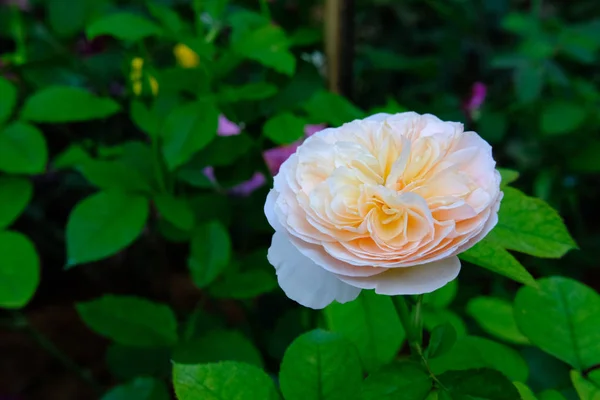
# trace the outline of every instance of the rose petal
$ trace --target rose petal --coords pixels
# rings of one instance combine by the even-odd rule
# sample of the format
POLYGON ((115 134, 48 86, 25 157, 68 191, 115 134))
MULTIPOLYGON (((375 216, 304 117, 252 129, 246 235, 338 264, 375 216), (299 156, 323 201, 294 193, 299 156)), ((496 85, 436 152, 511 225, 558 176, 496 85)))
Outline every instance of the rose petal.
POLYGON ((383 273, 369 277, 357 278, 358 277, 337 276, 343 281, 350 285, 358 287, 362 289, 375 289, 375 293, 387 295, 412 295, 429 293, 440 288, 457 277, 461 267, 458 257, 454 256, 433 262, 413 267, 389 269, 383 273))
POLYGON ((356 299, 361 291, 359 288, 351 286, 343 282, 333 274, 316 265, 313 261, 301 254, 291 242, 287 234, 280 232, 276 232, 273 237, 271 246, 269 249, 267 257, 270 263, 275 267, 279 284, 289 298, 306 307, 317 309, 322 309, 334 301, 345 303, 356 299))

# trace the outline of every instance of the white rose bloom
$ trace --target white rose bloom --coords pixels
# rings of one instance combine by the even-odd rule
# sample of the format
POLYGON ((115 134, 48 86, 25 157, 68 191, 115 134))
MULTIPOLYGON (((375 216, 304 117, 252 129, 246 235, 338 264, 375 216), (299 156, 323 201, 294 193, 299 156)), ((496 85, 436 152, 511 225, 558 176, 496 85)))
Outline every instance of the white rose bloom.
POLYGON ((269 261, 276 269, 279 284, 288 297, 307 307, 318 309, 323 308, 335 300, 342 303, 354 300, 362 289, 375 289, 376 293, 390 295, 422 294, 436 290, 455 278, 460 270, 459 253, 468 249, 484 237, 497 223, 497 214, 502 194, 499 187, 501 178, 496 169, 490 146, 476 132, 463 132, 463 124, 443 121, 432 115, 407 112, 394 115, 379 114, 338 127, 325 129, 308 138, 280 168, 265 204, 265 213, 275 232, 268 254, 269 261))

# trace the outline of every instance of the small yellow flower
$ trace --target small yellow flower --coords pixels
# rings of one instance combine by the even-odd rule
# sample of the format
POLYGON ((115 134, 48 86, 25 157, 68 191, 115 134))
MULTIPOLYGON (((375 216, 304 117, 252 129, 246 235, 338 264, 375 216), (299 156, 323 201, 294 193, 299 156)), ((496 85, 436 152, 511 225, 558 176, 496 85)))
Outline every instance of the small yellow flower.
POLYGON ((156 96, 157 96, 159 89, 159 85, 157 81, 153 76, 149 75, 149 81, 151 90, 153 95, 156 96))
MULTIPOLYGON (((142 94, 144 85, 143 82, 144 73, 143 72, 144 61, 141 57, 137 57, 131 60, 131 68, 130 79, 132 83, 132 90, 135 95, 138 96, 142 94)), ((151 91, 154 96, 158 95, 159 87, 158 81, 151 74, 146 74, 147 80, 151 91)))
POLYGON ((180 43, 175 46, 173 50, 174 55, 179 65, 184 68, 194 68, 198 66, 200 62, 199 56, 190 48, 184 44, 180 43))

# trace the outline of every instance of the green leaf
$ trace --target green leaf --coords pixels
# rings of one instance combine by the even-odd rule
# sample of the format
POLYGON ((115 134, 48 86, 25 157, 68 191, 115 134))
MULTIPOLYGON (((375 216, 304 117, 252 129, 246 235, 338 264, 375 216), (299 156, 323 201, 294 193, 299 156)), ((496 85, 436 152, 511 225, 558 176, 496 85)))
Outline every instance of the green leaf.
POLYGON ((5 308, 16 309, 24 307, 32 298, 38 286, 40 279, 40 263, 38 255, 32 242, 25 236, 19 233, 10 231, 0 231, 0 307, 5 308))
POLYGON ((219 221, 211 221, 197 227, 194 232, 191 242, 190 256, 188 260, 188 266, 191 272, 193 281, 197 287, 204 288, 214 281, 217 277, 228 265, 231 255, 231 245, 229 236, 225 227, 219 221))
POLYGON ((541 114, 540 125, 541 132, 549 136, 566 134, 574 131, 582 125, 585 120, 587 114, 584 108, 579 105, 564 101, 557 100, 545 105, 545 106, 541 114))
POLYGON ((219 101, 224 102, 236 102, 243 101, 262 100, 274 96, 277 92, 277 86, 264 82, 257 82, 255 83, 250 83, 240 86, 222 86, 219 91, 218 96, 219 101))
POLYGON ((219 280, 213 283, 209 289, 211 296, 218 298, 243 299, 249 299, 254 298, 262 294, 270 292, 279 286, 273 273, 269 271, 256 269, 248 271, 236 271, 232 273, 227 273, 219 280))
POLYGON ((566 400, 566 398, 559 392, 555 390, 546 390, 538 394, 538 396, 537 396, 539 400, 566 400))
POLYGON ((324 310, 326 321, 330 330, 343 334, 357 347, 365 370, 370 372, 393 360, 404 341, 405 334, 394 306, 390 297, 377 295, 372 291, 363 290, 357 299, 346 304, 333 303, 324 310))
POLYGON ((480 296, 469 301, 466 309, 467 313, 477 321, 481 328, 491 335, 506 341, 517 344, 529 344, 528 340, 518 329, 515 319, 512 304, 505 300, 492 297, 480 296))
POLYGON ((273 382, 269 376, 258 367, 243 363, 229 361, 225 362, 194 365, 175 364, 173 372, 173 383, 178 400, 227 400, 231 399, 240 400, 278 400, 279 396, 273 382))
POLYGON ((442 355, 448 352, 454 345, 457 339, 457 333, 453 326, 448 321, 435 327, 431 332, 429 343, 427 350, 427 358, 434 358, 442 355))
POLYGON ((421 400, 425 399, 432 388, 432 380, 428 374, 420 368, 414 364, 408 363, 392 363, 384 367, 369 375, 364 381, 362 387, 362 400, 421 400))
POLYGON ((515 299, 514 310, 517 324, 521 332, 535 345, 539 348, 579 370, 583 370, 598 363, 600 359, 600 305, 600 295, 589 287, 572 279, 560 277, 550 277, 538 280, 539 288, 524 287, 519 290, 515 299))
POLYGON ((520 262, 500 245, 494 242, 490 235, 465 252, 459 255, 460 259, 485 268, 521 283, 535 286, 535 280, 531 275, 520 263, 520 262))
POLYGON ((527 196, 521 192, 511 187, 504 187, 504 194, 499 213, 499 222, 489 236, 493 242, 506 248, 539 257, 558 258, 564 255, 568 250, 578 248, 569 234, 561 218, 555 210, 542 200, 527 196))
POLYGON ((521 103, 526 104, 533 102, 539 98, 544 85, 544 72, 542 68, 526 63, 519 66, 515 71, 515 90, 517 98, 521 103))
POLYGON ((572 382, 581 400, 600 400, 600 388, 592 382, 586 379, 576 370, 572 370, 570 374, 572 382))
POLYGON ((289 144, 303 137, 304 135, 304 128, 307 123, 307 121, 287 112, 275 116, 268 120, 263 127, 263 134, 277 144, 289 144))
POLYGON ((106 118, 116 113, 120 110, 120 105, 111 99, 99 97, 83 89, 74 87, 62 86, 50 86, 38 91, 26 100, 21 112, 21 118, 35 122, 44 123, 62 123, 83 121, 106 118))
POLYGON ((25 209, 31 200, 33 192, 33 186, 28 179, 8 176, 0 176, 0 229, 3 229, 11 225, 25 209))
POLYGON ((357 398, 362 380, 362 373, 360 361, 356 350, 350 342, 341 335, 317 329, 302 335, 293 341, 286 351, 281 365, 279 379, 282 392, 286 400, 343 400, 357 398))
POLYGON ((502 179, 501 183, 501 187, 502 187, 506 186, 515 181, 519 178, 519 172, 515 170, 503 168, 497 168, 500 173, 502 179))
POLYGON ((17 121, 5 127, 0 132, 0 171, 11 173, 26 174, 36 174, 45 172, 48 155, 45 139, 41 132, 35 127, 23 122, 17 121))
POLYGON ((515 400, 520 398, 519 394, 515 386, 503 375, 495 370, 483 368, 484 369, 473 369, 461 371, 450 371, 438 376, 439 380, 450 393, 452 400, 515 400))
POLYGON ((84 323, 95 332, 120 344, 136 347, 170 346, 176 343, 178 338, 177 329, 177 321, 174 313, 167 305, 153 302, 143 298, 131 296, 104 295, 104 296, 87 302, 77 303, 76 308, 84 323))
POLYGON ((89 182, 100 189, 116 189, 124 191, 136 191, 147 192, 151 191, 150 182, 135 169, 123 162, 118 160, 113 161, 89 159, 81 163, 80 171, 89 182))
POLYGON ((458 288, 458 280, 455 279, 442 287, 430 293, 425 294, 423 297, 423 304, 426 304, 431 307, 440 309, 447 308, 452 302, 456 296, 458 288))
POLYGON ((284 31, 279 27, 269 24, 257 28, 249 31, 245 34, 233 39, 232 49, 240 55, 256 61, 279 72, 290 76, 294 74, 296 63, 294 56, 288 49, 289 44, 284 31))
POLYGON ((162 148, 166 163, 169 169, 173 170, 190 160, 193 155, 207 145, 216 137, 217 131, 219 112, 211 102, 205 101, 199 101, 197 102, 185 104, 174 109, 168 116, 165 122, 163 134, 163 143, 162 148))
POLYGON ((525 382, 529 374, 528 367, 526 363, 518 352, 507 346, 484 338, 473 336, 464 336, 459 338, 453 347, 448 352, 441 356, 430 360, 430 367, 434 374, 438 375, 447 371, 458 370, 464 370, 483 367, 490 368, 500 371, 511 380, 525 382))
POLYGON ((196 339, 180 342, 174 350, 173 357, 174 362, 180 364, 200 364, 223 361, 234 361, 243 362, 254 365, 258 367, 262 367, 263 363, 261 354, 252 342, 240 332, 232 330, 214 330, 196 339))
POLYGON ((16 103, 17 99, 17 91, 13 84, 3 77, 0 76, 0 127, 9 118, 12 113, 16 103))
POLYGON ((365 117, 365 113, 342 96, 329 92, 323 91, 319 91, 308 100, 303 106, 304 110, 310 115, 312 121, 323 123, 327 123, 332 126, 338 126, 356 119, 360 119, 365 117))
POLYGON ((189 230, 193 229, 195 216, 188 203, 185 199, 177 198, 167 194, 161 194, 154 197, 154 203, 162 217, 166 219, 178 228, 185 230, 189 230))
POLYGON ((155 139, 158 134, 160 124, 160 120, 158 116, 147 108, 143 103, 137 100, 133 100, 131 104, 130 111, 131 118, 134 124, 143 132, 147 134, 150 138, 155 139))
POLYGON ((74 208, 69 216, 66 229, 68 265, 70 267, 80 264, 99 260, 117 253, 134 242, 141 233, 146 223, 149 213, 148 201, 141 196, 111 191, 109 192, 99 192, 80 201, 74 208))
POLYGON ((113 375, 120 380, 126 381, 141 376, 151 376, 161 378, 170 376, 172 367, 171 360, 171 349, 168 347, 134 347, 113 343, 108 348, 106 354, 106 363, 108 368, 113 375))
POLYGON ((424 327, 427 331, 431 332, 439 325, 446 323, 450 323, 454 328, 458 337, 466 335, 466 331, 467 329, 461 317, 452 311, 445 309, 437 309, 429 307, 423 307, 423 321, 424 327))
POLYGON ((78 33, 82 30, 86 22, 88 12, 87 12, 89 0, 81 0, 76 2, 54 1, 51 0, 46 2, 47 4, 48 20, 53 31, 60 37, 67 37, 72 36, 78 33))
POLYGON ((152 36, 158 36, 162 34, 161 28, 153 22, 139 15, 125 12, 120 12, 105 16, 93 22, 87 27, 86 32, 88 39, 92 39, 98 36, 105 35, 109 35, 125 41, 130 41, 134 42, 152 36))
POLYGON ((138 377, 131 382, 114 387, 111 390, 104 394, 101 400, 170 400, 171 398, 167 387, 163 381, 148 377, 138 377))
POLYGON ((514 382, 514 385, 517 389, 519 393, 520 397, 521 400, 538 400, 533 391, 526 385, 520 382, 514 382))

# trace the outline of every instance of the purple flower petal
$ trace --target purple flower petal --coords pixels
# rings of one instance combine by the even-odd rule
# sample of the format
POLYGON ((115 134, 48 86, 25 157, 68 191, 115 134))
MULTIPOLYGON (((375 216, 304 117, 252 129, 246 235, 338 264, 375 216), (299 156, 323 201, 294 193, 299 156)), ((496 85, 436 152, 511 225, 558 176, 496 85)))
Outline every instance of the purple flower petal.
POLYGON ((485 84, 480 82, 474 82, 472 89, 472 93, 470 99, 467 101, 466 108, 469 111, 473 111, 479 109, 484 102, 486 97, 487 92, 487 88, 485 84))
POLYGON ((249 180, 239 184, 229 190, 229 193, 240 196, 244 196, 244 197, 249 195, 257 189, 261 187, 266 183, 266 179, 264 175, 260 172, 256 172, 249 180))
POLYGON ((214 173, 214 169, 212 166, 208 166, 203 169, 204 176, 205 175, 213 184, 216 183, 216 178, 214 173))
POLYGON ((328 126, 325 124, 317 124, 313 125, 306 125, 304 128, 304 132, 307 137, 309 137, 318 132, 326 128, 328 126))
POLYGON ((270 171, 273 176, 277 174, 281 165, 286 160, 293 154, 301 143, 300 141, 299 141, 287 146, 282 146, 270 149, 263 152, 263 156, 268 167, 270 171))
POLYGON ((241 131, 240 127, 226 118, 225 116, 221 114, 218 120, 218 127, 217 134, 220 136, 231 136, 238 135, 241 131))

